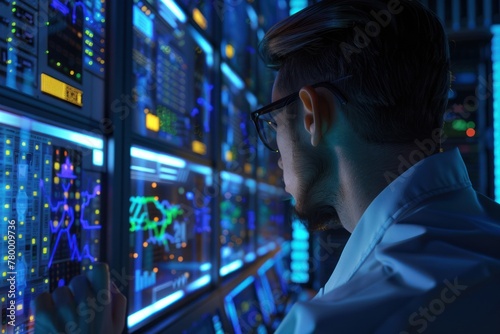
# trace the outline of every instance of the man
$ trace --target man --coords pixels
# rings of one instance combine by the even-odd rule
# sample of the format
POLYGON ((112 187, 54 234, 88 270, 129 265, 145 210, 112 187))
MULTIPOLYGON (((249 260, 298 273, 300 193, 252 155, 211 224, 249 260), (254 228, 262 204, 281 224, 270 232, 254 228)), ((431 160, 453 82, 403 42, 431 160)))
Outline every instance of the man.
MULTIPOLYGON (((279 71, 273 89, 273 103, 252 114, 260 136, 268 148, 280 153, 279 165, 283 170, 286 189, 296 200, 296 212, 312 230, 342 224, 352 235, 330 280, 313 300, 296 304, 278 329, 278 333, 500 333, 500 209, 498 205, 473 190, 458 150, 440 153, 440 137, 450 80, 447 38, 437 18, 415 0, 324 0, 277 24, 265 35, 261 51, 269 65, 279 71)), ((109 275, 105 266, 101 266, 95 275, 102 275, 101 280, 91 275, 63 291, 55 290, 52 300, 48 294, 37 300, 40 322, 58 328, 76 317, 69 311, 64 317, 55 315, 55 304, 74 310, 75 300, 85 300, 90 291, 109 290, 109 275)), ((119 323, 123 323, 125 302, 120 294, 112 293, 105 312, 114 320, 105 324, 102 317, 91 324, 97 333, 104 328, 109 333, 120 331, 119 323)))
POLYGON ((268 148, 282 154, 278 164, 283 170, 286 189, 295 198, 297 215, 313 230, 341 224, 352 234, 330 279, 313 300, 296 304, 278 329, 279 333, 500 333, 500 206, 472 190, 463 161, 457 149, 440 153, 441 128, 450 84, 450 63, 446 34, 436 16, 415 0, 324 0, 277 24, 264 36, 261 51, 267 64, 279 71, 273 89, 273 104, 251 114, 260 136, 268 148))

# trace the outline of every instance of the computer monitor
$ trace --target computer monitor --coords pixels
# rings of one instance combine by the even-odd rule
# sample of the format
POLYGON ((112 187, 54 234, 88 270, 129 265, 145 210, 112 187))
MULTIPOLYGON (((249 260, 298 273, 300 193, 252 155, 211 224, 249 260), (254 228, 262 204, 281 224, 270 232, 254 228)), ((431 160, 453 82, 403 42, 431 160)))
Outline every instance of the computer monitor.
POLYGON ((224 276, 242 267, 245 262, 251 262, 256 258, 255 247, 255 230, 256 218, 254 204, 256 188, 256 184, 254 180, 245 178, 239 175, 230 173, 224 171, 220 173, 221 181, 221 190, 219 207, 221 232, 220 237, 221 248, 220 249, 221 260, 220 275, 224 276))
POLYGON ((101 193, 103 185, 104 162, 103 157, 104 142, 102 137, 37 120, 0 109, 0 218, 0 227, 2 231, 0 241, 0 272, 3 278, 0 284, 0 306, 2 310, 2 330, 24 333, 32 330, 34 326, 33 312, 29 305, 40 293, 51 292, 60 286, 67 285, 73 277, 91 269, 94 262, 99 260, 102 240, 102 204, 101 193), (15 290, 6 279, 15 276, 15 290), (6 310, 13 305, 16 309, 7 312, 14 317, 8 319, 6 310), (9 319, 14 321, 7 325, 9 319))
POLYGON ((186 13, 173 1, 155 1, 151 4, 136 0, 133 9, 133 55, 134 91, 133 98, 124 97, 124 101, 116 101, 117 108, 122 108, 123 104, 134 109, 134 131, 142 136, 161 141, 168 145, 178 148, 198 156, 209 157, 213 146, 211 139, 211 131, 214 108, 214 73, 213 69, 214 59, 212 46, 196 29, 187 22, 186 13))
POLYGON ((278 267, 279 263, 274 259, 270 259, 257 271, 264 291, 266 293, 266 303, 270 305, 267 301, 270 299, 274 303, 274 307, 270 306, 264 308, 264 310, 269 311, 269 316, 272 317, 282 313, 286 308, 288 297, 288 293, 286 289, 286 284, 284 280, 281 276, 278 267))
POLYGON ((257 185, 257 219, 258 223, 257 230, 257 251, 259 255, 262 255, 269 251, 278 247, 286 237, 285 232, 286 211, 289 207, 285 199, 285 193, 283 188, 275 187, 268 184, 259 182, 257 185))
POLYGON ((233 329, 236 334, 251 333, 266 334, 268 330, 265 324, 263 315, 255 283, 255 279, 252 277, 248 277, 226 296, 225 301, 226 312, 233 325, 233 329))
POLYGON ((174 156, 132 145, 131 152, 131 186, 129 231, 130 235, 129 246, 130 269, 135 278, 129 289, 129 308, 128 325, 132 328, 153 314, 169 306, 176 301, 210 283, 212 235, 212 198, 209 191, 213 181, 212 169, 174 156))

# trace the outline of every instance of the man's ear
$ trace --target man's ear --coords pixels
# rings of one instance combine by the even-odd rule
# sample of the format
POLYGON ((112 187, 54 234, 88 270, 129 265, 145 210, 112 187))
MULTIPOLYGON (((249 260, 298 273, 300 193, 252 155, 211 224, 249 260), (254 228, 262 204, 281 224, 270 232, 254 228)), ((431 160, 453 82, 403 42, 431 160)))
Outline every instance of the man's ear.
POLYGON ((304 86, 299 93, 299 97, 303 104, 305 114, 304 117, 304 126, 311 136, 311 143, 313 146, 317 146, 326 132, 330 128, 331 117, 328 103, 324 95, 319 93, 311 86, 304 86))

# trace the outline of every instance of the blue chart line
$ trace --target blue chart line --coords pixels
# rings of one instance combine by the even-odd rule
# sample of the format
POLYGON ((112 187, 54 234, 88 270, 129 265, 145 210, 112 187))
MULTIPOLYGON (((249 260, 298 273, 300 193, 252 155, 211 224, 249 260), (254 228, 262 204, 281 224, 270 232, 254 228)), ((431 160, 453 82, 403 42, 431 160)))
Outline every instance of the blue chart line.
MULTIPOLYGON (((53 205, 49 195, 46 195, 50 208, 51 212, 56 213, 61 211, 61 217, 58 221, 50 220, 48 223, 52 234, 57 234, 56 240, 53 246, 48 265, 49 269, 51 267, 55 254, 61 240, 61 236, 66 235, 70 252, 71 260, 76 260, 81 261, 84 257, 93 262, 95 258, 91 255, 88 243, 80 250, 76 234, 70 232, 75 222, 74 207, 68 203, 69 192, 72 185, 71 181, 61 185, 64 192, 64 198, 53 205)), ((92 192, 85 191, 81 193, 82 201, 80 208, 80 224, 84 230, 96 230, 101 229, 100 225, 91 226, 88 221, 84 217, 85 209, 89 206, 91 201, 99 195, 101 190, 100 185, 96 185, 92 192)), ((63 165, 63 171, 57 175, 62 179, 67 179, 71 180, 77 178, 72 172, 70 159, 66 157, 66 161, 63 165)), ((43 180, 40 180, 40 186, 42 193, 44 189, 43 180)))

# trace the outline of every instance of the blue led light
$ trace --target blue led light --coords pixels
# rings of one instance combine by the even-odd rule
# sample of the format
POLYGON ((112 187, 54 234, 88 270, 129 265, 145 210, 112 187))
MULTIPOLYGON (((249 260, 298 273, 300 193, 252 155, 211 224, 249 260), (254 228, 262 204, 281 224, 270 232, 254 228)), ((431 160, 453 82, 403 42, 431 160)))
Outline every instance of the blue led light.
POLYGON ((201 264, 199 269, 201 270, 199 271, 205 272, 203 271, 208 271, 212 268, 212 264, 210 263, 203 263, 205 264, 201 264))
MULTIPOLYGON (((164 154, 157 153, 133 146, 131 148, 131 156, 133 157, 160 163, 173 167, 182 168, 186 167, 186 161, 182 159, 173 157, 168 155, 164 154)), ((166 174, 161 174, 164 175, 166 174)))
POLYGON ((492 25, 491 30, 493 35, 492 42, 492 51, 493 73, 493 124, 494 170, 494 192, 495 200, 500 204, 500 25, 492 25))
POLYGON ((278 246, 274 243, 276 242, 271 242, 267 244, 259 248, 258 247, 257 254, 259 256, 261 256, 275 249, 278 246))
POLYGON ((251 262, 255 260, 256 258, 256 254, 252 252, 247 254, 246 254, 244 258, 245 262, 251 262))
POLYGON ((211 280, 210 275, 204 275, 187 286, 186 291, 189 292, 195 291, 209 284, 211 280))
POLYGON ((249 17, 251 28, 255 30, 258 26, 258 16, 254 8, 249 5, 247 5, 246 10, 247 8, 247 13, 249 17))
POLYGON ((228 274, 237 270, 243 266, 243 261, 241 260, 236 260, 220 268, 219 272, 220 274, 220 276, 225 276, 228 274))
POLYGON ((153 38, 153 23, 151 19, 137 7, 135 6, 134 5, 133 16, 133 25, 139 30, 147 37, 151 39, 153 38))
POLYGON ((223 73, 232 83, 237 89, 243 89, 244 87, 244 83, 242 79, 225 63, 221 63, 221 69, 223 73))
POLYGON ((103 166, 104 162, 104 155, 102 150, 93 149, 93 164, 96 166, 103 166))
POLYGON ((138 324, 152 315, 172 304, 184 296, 184 291, 178 291, 158 301, 153 304, 146 307, 139 311, 128 316, 127 320, 128 328, 130 328, 138 324))
POLYGON ((246 97, 250 105, 251 109, 256 109, 257 103, 258 103, 257 100, 256 96, 249 92, 246 92, 246 97))
POLYGON ((152 174, 156 173, 156 170, 152 168, 150 168, 139 166, 132 165, 131 168, 131 170, 141 172, 148 173, 152 173, 152 174))
POLYGON ((292 15, 296 13, 306 7, 307 7, 308 3, 308 1, 306 0, 290 0, 289 6, 290 6, 289 14, 292 15))
POLYGON ((214 62, 213 55, 213 49, 212 47, 206 39, 201 36, 194 28, 190 27, 190 30, 192 35, 194 39, 204 52, 206 55, 206 62, 208 66, 212 67, 214 62))
POLYGON ((161 0, 161 1, 171 12, 180 22, 184 23, 187 21, 187 17, 182 10, 174 1, 170 0, 161 0))
POLYGON ((0 109, 0 124, 8 125, 29 131, 32 131, 47 135, 61 139, 66 140, 84 147, 95 149, 102 150, 104 146, 103 140, 96 136, 92 136, 50 125, 27 118, 5 112, 0 109))
POLYGON ((233 182, 240 184, 243 183, 243 177, 239 175, 230 173, 230 172, 225 171, 221 171, 220 175, 222 180, 233 182))

